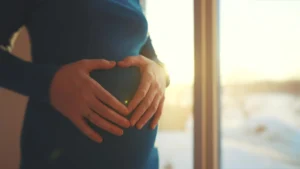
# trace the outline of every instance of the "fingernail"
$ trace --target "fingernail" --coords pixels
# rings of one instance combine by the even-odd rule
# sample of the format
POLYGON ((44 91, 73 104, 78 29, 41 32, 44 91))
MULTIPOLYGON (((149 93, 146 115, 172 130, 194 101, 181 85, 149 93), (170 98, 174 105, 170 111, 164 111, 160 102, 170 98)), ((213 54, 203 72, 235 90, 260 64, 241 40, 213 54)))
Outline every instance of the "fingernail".
POLYGON ((98 143, 102 143, 103 142, 103 138, 102 138, 98 136, 95 137, 97 138, 95 138, 98 143))
POLYGON ((130 113, 128 109, 124 109, 124 114, 127 115, 130 113))
POLYGON ((128 112, 131 112, 132 111, 130 105, 127 107, 128 112))
POLYGON ((130 121, 126 120, 124 122, 126 128, 129 128, 131 125, 130 121))
POLYGON ((131 121, 131 126, 134 127, 136 123, 135 121, 131 121))
POLYGON ((123 130, 119 130, 118 132, 118 136, 122 136, 124 134, 123 130))
POLYGON ((141 130, 143 126, 144 125, 139 125, 138 124, 137 129, 141 130))
POLYGON ((156 127, 156 125, 151 125, 151 129, 154 130, 156 127))

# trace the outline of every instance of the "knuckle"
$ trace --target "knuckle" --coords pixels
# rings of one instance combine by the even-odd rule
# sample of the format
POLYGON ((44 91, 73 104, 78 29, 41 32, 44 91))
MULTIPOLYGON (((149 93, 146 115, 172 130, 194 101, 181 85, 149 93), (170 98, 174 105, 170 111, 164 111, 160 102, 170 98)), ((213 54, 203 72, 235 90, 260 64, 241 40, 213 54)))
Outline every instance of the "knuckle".
POLYGON ((153 72, 148 73, 150 74, 150 78, 152 79, 156 79, 155 73, 153 72))
POLYGON ((150 113, 152 113, 156 111, 158 106, 155 105, 153 106, 149 109, 150 111, 150 113))
POLYGON ((145 105, 149 106, 152 102, 150 102, 152 101, 148 99, 145 101, 145 105))
POLYGON ((83 66, 89 65, 88 64, 88 59, 83 59, 78 62, 83 66))
POLYGON ((151 71, 146 71, 147 76, 151 79, 154 79, 155 76, 153 72, 151 71))
POLYGON ((144 74, 145 72, 145 77, 146 75, 148 79, 151 79, 153 75, 152 74, 150 71, 145 71, 144 74))
POLYGON ((138 120, 142 117, 145 112, 146 109, 141 109, 141 111, 137 112, 136 115, 136 120, 138 120))
POLYGON ((144 89, 143 89, 140 91, 140 95, 143 97, 145 97, 147 93, 148 92, 144 89))
POLYGON ((158 89, 159 88, 159 84, 156 82, 155 82, 152 84, 153 88, 158 89))

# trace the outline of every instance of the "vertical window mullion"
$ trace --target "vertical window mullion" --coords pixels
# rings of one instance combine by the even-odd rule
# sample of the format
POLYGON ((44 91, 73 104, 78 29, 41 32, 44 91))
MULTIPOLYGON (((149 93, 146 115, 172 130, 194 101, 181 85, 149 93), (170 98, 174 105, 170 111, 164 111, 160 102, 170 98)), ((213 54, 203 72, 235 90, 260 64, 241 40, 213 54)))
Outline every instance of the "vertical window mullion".
POLYGON ((194 93, 194 148, 194 169, 219 169, 219 110, 219 90, 218 67, 218 56, 217 37, 218 39, 217 29, 218 15, 217 0, 194 0, 194 31, 195 41, 194 39, 195 47, 195 70, 194 93))

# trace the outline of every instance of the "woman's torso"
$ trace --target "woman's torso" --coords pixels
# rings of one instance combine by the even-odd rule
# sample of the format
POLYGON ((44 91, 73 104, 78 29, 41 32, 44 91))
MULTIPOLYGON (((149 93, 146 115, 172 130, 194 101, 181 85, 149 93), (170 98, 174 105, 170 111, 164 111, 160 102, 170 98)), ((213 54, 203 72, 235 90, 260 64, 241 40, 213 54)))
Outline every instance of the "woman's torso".
MULTIPOLYGON (((27 26, 31 40, 33 62, 62 65, 83 59, 97 59, 101 58, 111 60, 119 61, 123 59, 127 56, 135 56, 139 54, 141 48, 145 42, 147 37, 147 22, 143 14, 139 5, 138 0, 31 0, 34 2, 28 22, 27 26)), ((150 130, 147 125, 140 131, 133 128, 125 129, 123 136, 117 137, 103 131, 91 125, 97 131, 104 137, 104 142, 100 144, 95 143, 82 134, 69 120, 63 117, 49 105, 45 103, 29 100, 25 118, 22 136, 22 164, 24 169, 41 167, 55 169, 65 168, 80 169, 113 169, 122 167, 122 169, 143 169, 149 161, 149 157, 153 149, 156 134, 157 130, 150 130)), ((140 76, 138 68, 119 68, 117 67, 107 71, 98 70, 91 73, 92 78, 96 79, 102 86, 110 92, 122 102, 130 100, 135 93, 139 83, 140 76)), ((158 158, 154 155, 153 159, 158 158)))

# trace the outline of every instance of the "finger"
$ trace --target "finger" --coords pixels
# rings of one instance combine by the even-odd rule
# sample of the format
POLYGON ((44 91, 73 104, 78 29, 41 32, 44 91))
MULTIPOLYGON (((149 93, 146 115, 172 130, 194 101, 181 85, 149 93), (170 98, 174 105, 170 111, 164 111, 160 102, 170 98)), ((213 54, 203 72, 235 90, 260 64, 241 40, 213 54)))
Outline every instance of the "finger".
POLYGON ((123 115, 128 115, 130 111, 129 111, 127 107, 118 100, 110 93, 106 90, 97 82, 93 79, 91 79, 93 84, 94 84, 94 89, 92 89, 94 94, 95 94, 96 98, 97 98, 107 105, 111 107, 119 113, 123 115))
POLYGON ((131 121, 131 125, 134 126, 135 126, 136 122, 140 119, 147 109, 149 108, 153 101, 155 96, 156 96, 157 93, 155 89, 154 91, 154 87, 151 87, 146 96, 141 103, 134 112, 130 120, 131 121))
POLYGON ((114 123, 126 128, 130 127, 130 124, 129 120, 119 114, 106 106, 97 99, 95 98, 94 98, 88 103, 90 103, 89 107, 95 111, 95 113, 96 113, 109 120, 114 123))
POLYGON ((126 67, 135 66, 139 67, 143 65, 143 61, 141 56, 129 56, 127 57, 123 60, 119 62, 118 61, 118 66, 125 68, 126 67))
POLYGON ((138 88, 136 93, 133 98, 130 102, 128 106, 128 111, 131 112, 132 112, 143 99, 147 94, 149 89, 150 89, 151 83, 150 84, 151 79, 150 76, 144 75, 143 77, 142 75, 141 81, 138 88))
POLYGON ((85 69, 86 71, 90 72, 94 70, 101 69, 110 69, 116 66, 116 62, 114 61, 110 61, 103 59, 83 59, 85 60, 81 60, 80 62, 85 69))
POLYGON ((85 122, 83 118, 79 117, 80 118, 77 118, 73 120, 72 121, 77 128, 84 134, 90 138, 92 140, 96 142, 101 143, 103 140, 103 138, 96 132, 85 122))
POLYGON ((151 106, 147 109, 145 113, 141 118, 142 119, 138 120, 136 127, 139 129, 142 129, 147 122, 151 119, 156 112, 158 108, 161 98, 162 98, 161 95, 157 94, 154 99, 151 106))
POLYGON ((91 122, 100 128, 114 135, 119 136, 123 135, 123 130, 115 125, 109 122, 95 113, 93 112, 94 113, 90 113, 86 118, 91 122))
POLYGON ((154 115, 153 119, 151 123, 151 129, 155 129, 155 128, 157 125, 160 118, 161 117, 164 103, 164 98, 165 100, 164 96, 160 101, 159 105, 157 109, 157 111, 154 115))

